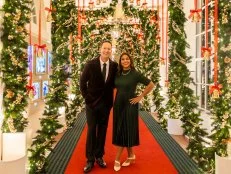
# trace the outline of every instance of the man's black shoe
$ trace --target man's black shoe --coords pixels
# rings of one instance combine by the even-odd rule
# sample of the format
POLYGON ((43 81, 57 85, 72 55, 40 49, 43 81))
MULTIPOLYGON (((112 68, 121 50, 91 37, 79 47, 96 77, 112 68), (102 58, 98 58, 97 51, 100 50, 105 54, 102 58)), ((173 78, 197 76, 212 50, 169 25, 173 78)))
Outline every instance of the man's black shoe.
POLYGON ((106 168, 106 162, 102 159, 104 158, 98 158, 97 157, 96 162, 101 168, 106 168))
POLYGON ((86 166, 84 168, 84 173, 87 173, 91 171, 94 166, 94 162, 87 162, 86 166))

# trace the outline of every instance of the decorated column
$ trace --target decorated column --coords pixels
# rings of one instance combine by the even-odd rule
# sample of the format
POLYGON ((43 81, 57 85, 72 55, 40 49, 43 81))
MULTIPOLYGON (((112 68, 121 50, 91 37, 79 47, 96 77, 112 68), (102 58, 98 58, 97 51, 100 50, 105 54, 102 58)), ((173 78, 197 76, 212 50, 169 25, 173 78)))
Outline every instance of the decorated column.
MULTIPOLYGON (((188 45, 186 42, 186 35, 184 30, 184 26, 186 21, 185 13, 183 11, 183 0, 169 0, 169 41, 170 45, 169 50, 169 60, 170 64, 169 69, 169 86, 168 90, 169 100, 167 106, 170 114, 170 118, 180 118, 183 123, 184 134, 189 138, 189 144, 187 148, 189 155, 198 163, 200 168, 205 171, 210 171, 212 167, 208 161, 210 157, 207 152, 207 148, 205 146, 206 142, 204 138, 208 134, 201 127, 200 113, 197 109, 198 105, 193 90, 189 86, 192 80, 190 77, 190 72, 187 67, 187 63, 189 63, 191 58, 187 56, 186 49, 188 45)), ((197 6, 193 8, 197 10, 197 6)))
POLYGON ((2 81, 4 83, 3 104, 4 108, 3 109, 4 118, 2 128, 3 132, 22 132, 27 125, 27 119, 23 113, 28 103, 26 98, 28 97, 26 88, 27 82, 27 48, 28 44, 26 39, 27 33, 25 26, 29 22, 30 16, 30 6, 31 0, 23 0, 21 1, 5 1, 5 4, 3 6, 4 15, 3 20, 3 26, 1 39, 3 44, 3 48, 1 54, 1 70, 3 74, 2 81))
POLYGON ((231 125, 231 74, 231 42, 230 44, 231 36, 230 31, 231 25, 229 21, 231 20, 231 3, 228 1, 222 1, 215 0, 214 3, 214 31, 213 29, 214 35, 214 44, 218 44, 214 46, 214 84, 211 88, 217 88, 218 95, 214 94, 215 89, 210 93, 212 94, 210 102, 211 111, 213 122, 213 133, 211 137, 213 141, 213 145, 214 153, 221 157, 225 157, 230 156, 230 141, 231 133, 230 129, 231 125))

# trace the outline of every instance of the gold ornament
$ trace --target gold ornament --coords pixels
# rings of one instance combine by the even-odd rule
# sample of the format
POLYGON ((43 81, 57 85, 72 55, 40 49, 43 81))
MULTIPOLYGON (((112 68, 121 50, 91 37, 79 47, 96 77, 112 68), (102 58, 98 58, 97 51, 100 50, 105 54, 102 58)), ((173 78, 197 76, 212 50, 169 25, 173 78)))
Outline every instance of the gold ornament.
POLYGON ((192 22, 199 22, 201 18, 200 14, 198 12, 194 12, 192 16, 192 22))
POLYGON ((229 76, 227 80, 227 84, 228 82, 230 85, 231 81, 231 76, 229 76))
POLYGON ((23 63, 21 62, 17 64, 19 65, 18 66, 21 68, 23 68, 23 63))
POLYGON ((83 14, 81 17, 81 24, 83 25, 87 22, 87 18, 86 15, 83 14))
POLYGON ((138 7, 139 5, 140 7, 140 0, 138 0, 136 2, 138 7))
POLYGON ((225 8, 224 9, 222 15, 222 24, 227 24, 228 22, 228 10, 227 12, 228 5, 227 5, 223 7, 225 8))
POLYGON ((142 4, 142 7, 145 11, 147 8, 147 2, 145 2, 142 4))
POLYGON ((220 92, 216 89, 214 89, 212 94, 212 98, 215 99, 219 98, 220 92))
POLYGON ((6 92, 7 92, 6 97, 7 98, 12 98, 14 96, 14 92, 10 91, 12 90, 7 89, 6 92))
POLYGON ((89 9, 93 9, 94 7, 94 2, 90 1, 89 4, 89 9))
POLYGON ((18 75, 17 78, 17 79, 20 83, 23 79, 22 77, 18 75))
POLYGON ((20 104, 23 97, 21 94, 18 94, 16 100, 13 102, 16 104, 20 104))
POLYGON ((161 65, 165 65, 165 59, 164 58, 160 58, 160 63, 161 65))
POLYGON ((37 53, 37 57, 42 57, 43 53, 43 50, 40 48, 38 48, 37 53))
POLYGON ((92 39, 96 38, 95 37, 95 34, 91 34, 90 37, 92 39))
POLYGON ((15 15, 14 19, 15 21, 19 21, 20 17, 21 17, 21 13, 17 13, 19 14, 15 15))
POLYGON ((8 37, 8 40, 12 40, 13 38, 12 34, 11 36, 10 34, 8 37))
POLYGON ((8 17, 12 15, 9 13, 5 13, 5 15, 3 16, 8 17))
POLYGON ((100 0, 96 0, 96 5, 100 5, 100 0))
POLYGON ((229 114, 230 113, 226 112, 225 113, 223 116, 224 120, 225 119, 229 118, 229 114))
POLYGON ((53 20, 51 12, 48 12, 47 17, 46 21, 47 19, 47 22, 52 22, 53 20))
POLYGON ((205 53, 203 55, 204 59, 209 60, 210 56, 210 52, 207 50, 203 52, 205 53))
POLYGON ((9 56, 11 56, 11 60, 13 65, 18 65, 19 61, 17 60, 16 60, 15 56, 11 55, 9 56))
POLYGON ((13 120, 10 116, 7 120, 8 127, 10 130, 10 132, 15 133, 17 131, 14 126, 13 120))
POLYGON ((227 24, 228 22, 228 16, 227 15, 223 15, 222 18, 222 24, 227 24))
MULTIPOLYGON (((167 87, 168 88, 170 84, 168 80, 166 80, 165 83, 165 87, 167 87)), ((175 101, 175 97, 174 96, 172 97, 173 101, 175 101)))
POLYGON ((29 92, 29 98, 32 100, 34 97, 34 92, 35 91, 31 90, 29 92))
POLYGON ((157 35, 156 38, 157 44, 159 45, 161 41, 161 39, 160 35, 157 35))
POLYGON ((231 99, 231 92, 229 92, 227 93, 226 94, 227 99, 231 99))
POLYGON ((21 33, 24 29, 23 27, 18 26, 16 30, 21 33))
POLYGON ((230 63, 231 62, 231 58, 225 57, 224 60, 225 63, 230 63))
POLYGON ((227 70, 226 72, 227 68, 225 71, 225 76, 227 76, 227 78, 230 74, 227 70))

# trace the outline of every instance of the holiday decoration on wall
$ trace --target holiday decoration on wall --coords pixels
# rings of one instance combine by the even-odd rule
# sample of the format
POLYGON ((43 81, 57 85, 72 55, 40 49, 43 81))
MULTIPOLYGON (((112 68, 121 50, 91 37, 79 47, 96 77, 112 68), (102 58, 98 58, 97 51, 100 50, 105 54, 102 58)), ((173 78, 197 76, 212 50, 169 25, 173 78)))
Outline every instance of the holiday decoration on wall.
POLYGON ((219 98, 220 94, 221 96, 221 91, 222 85, 220 84, 218 84, 218 31, 219 33, 218 28, 218 24, 219 26, 218 22, 219 18, 218 20, 218 0, 215 0, 214 3, 215 3, 214 6, 214 60, 213 58, 214 62, 214 84, 210 86, 210 94, 212 94, 212 98, 215 99, 219 98))
POLYGON ((202 10, 200 9, 198 9, 198 5, 197 4, 198 0, 194 0, 194 9, 190 10, 189 20, 190 19, 193 21, 191 22, 196 22, 196 23, 200 21, 201 19, 201 15, 200 14, 202 10))
POLYGON ((27 48, 28 44, 26 40, 28 34, 24 26, 29 23, 30 15, 30 8, 31 0, 22 0, 20 1, 5 1, 5 4, 3 6, 4 15, 3 20, 3 34, 1 38, 3 45, 1 56, 1 70, 3 73, 2 81, 4 84, 3 104, 4 108, 3 111, 4 115, 4 119, 2 127, 3 132, 22 132, 26 128, 28 121, 24 114, 24 110, 28 103, 27 98, 28 98, 26 86, 27 84, 27 78, 28 74, 27 69, 27 48))
POLYGON ((52 13, 54 13, 56 11, 53 7, 52 9, 52 0, 50 0, 50 7, 48 8, 47 6, 45 9, 47 12, 47 17, 46 21, 49 22, 53 22, 52 13))

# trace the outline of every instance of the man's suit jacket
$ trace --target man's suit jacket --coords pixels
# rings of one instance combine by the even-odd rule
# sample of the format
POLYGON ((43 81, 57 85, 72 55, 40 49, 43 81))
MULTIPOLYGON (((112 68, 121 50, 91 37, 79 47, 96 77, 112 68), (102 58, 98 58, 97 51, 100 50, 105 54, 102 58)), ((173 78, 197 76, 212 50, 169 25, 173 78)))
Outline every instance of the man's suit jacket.
POLYGON ((109 59, 109 67, 108 76, 105 83, 103 76, 103 75, 101 71, 100 63, 100 59, 99 57, 91 60, 87 62, 81 75, 80 80, 80 88, 82 95, 85 100, 86 104, 92 108, 98 103, 101 99, 105 101, 105 103, 108 107, 112 107, 113 101, 113 92, 115 77, 117 72, 117 68, 118 64, 109 59))

